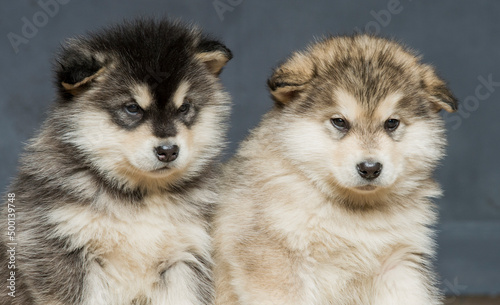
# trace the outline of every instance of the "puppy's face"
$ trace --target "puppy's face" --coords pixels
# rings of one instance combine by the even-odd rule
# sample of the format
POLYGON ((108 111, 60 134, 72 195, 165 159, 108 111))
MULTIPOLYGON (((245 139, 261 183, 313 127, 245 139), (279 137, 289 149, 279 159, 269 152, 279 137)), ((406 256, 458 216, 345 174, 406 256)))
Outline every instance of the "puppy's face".
POLYGON ((228 112, 228 96, 223 92, 217 77, 222 68, 231 57, 230 51, 218 42, 204 39, 198 32, 167 24, 139 23, 104 32, 89 39, 73 42, 63 53, 58 78, 62 100, 59 106, 66 111, 73 132, 66 135, 67 141, 76 146, 84 159, 101 172, 113 179, 138 185, 143 181, 160 178, 174 181, 181 176, 185 178, 196 174, 209 161, 218 155, 223 145, 224 122, 228 112))
POLYGON ((339 187, 350 192, 365 194, 391 189, 411 189, 417 187, 419 182, 429 178, 437 162, 442 156, 445 143, 443 123, 438 113, 441 108, 452 111, 456 108, 455 99, 430 67, 419 63, 416 57, 393 42, 366 36, 356 36, 347 38, 334 38, 315 45, 306 53, 297 54, 275 71, 269 83, 280 114, 283 151, 285 156, 301 169, 308 177, 326 188, 339 187))

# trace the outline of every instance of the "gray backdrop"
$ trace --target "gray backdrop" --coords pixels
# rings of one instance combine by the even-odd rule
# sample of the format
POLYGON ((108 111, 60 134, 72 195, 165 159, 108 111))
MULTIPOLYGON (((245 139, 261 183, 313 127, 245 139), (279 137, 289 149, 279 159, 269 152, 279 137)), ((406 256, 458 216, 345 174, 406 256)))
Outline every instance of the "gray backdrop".
POLYGON ((40 125, 54 95, 50 62, 61 41, 66 38, 127 18, 143 15, 170 16, 194 22, 224 41, 235 55, 222 74, 222 81, 234 99, 229 155, 272 103, 264 84, 272 68, 292 51, 303 48, 316 37, 326 34, 340 34, 351 33, 355 30, 365 30, 400 39, 424 55, 424 61, 435 65, 462 103, 460 112, 447 116, 449 141, 448 155, 436 175, 444 187, 446 196, 438 201, 441 217, 438 236, 439 252, 437 264, 444 290, 451 296, 470 294, 500 294, 500 160, 500 104, 497 100, 500 96, 500 1, 491 0, 465 1, 450 0, 432 1, 391 0, 371 1, 260 1, 238 0, 146 1, 58 0, 20 1, 2 1, 0 9, 0 140, 0 189, 4 191, 10 179, 15 175, 17 159, 24 143, 40 125), (26 23, 34 23, 36 30, 24 28, 26 23), (43 3, 53 3, 45 13, 43 3))

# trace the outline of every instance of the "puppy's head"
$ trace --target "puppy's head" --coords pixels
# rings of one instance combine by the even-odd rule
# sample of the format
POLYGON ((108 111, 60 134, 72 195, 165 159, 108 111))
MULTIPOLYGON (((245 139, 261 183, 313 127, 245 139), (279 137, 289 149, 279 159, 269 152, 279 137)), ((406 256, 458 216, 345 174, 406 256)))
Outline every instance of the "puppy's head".
POLYGON ((56 69, 59 94, 58 111, 61 121, 65 123, 63 138, 65 142, 76 147, 84 162, 89 163, 93 168, 112 179, 124 184, 139 185, 156 181, 161 184, 191 177, 201 171, 222 150, 225 121, 228 115, 228 96, 222 89, 218 77, 223 67, 232 56, 230 51, 221 43, 202 35, 199 30, 163 21, 135 21, 70 41, 62 50, 56 69))
POLYGON ((430 66, 421 63, 414 54, 393 41, 364 35, 330 38, 313 45, 307 51, 293 54, 287 61, 277 68, 268 83, 272 96, 276 103, 277 122, 284 156, 325 189, 339 188, 348 193, 363 196, 396 189, 403 193, 418 186, 429 177, 437 162, 443 155, 445 142, 443 122, 438 112, 442 109, 453 112, 457 107, 456 100, 446 86, 430 66))

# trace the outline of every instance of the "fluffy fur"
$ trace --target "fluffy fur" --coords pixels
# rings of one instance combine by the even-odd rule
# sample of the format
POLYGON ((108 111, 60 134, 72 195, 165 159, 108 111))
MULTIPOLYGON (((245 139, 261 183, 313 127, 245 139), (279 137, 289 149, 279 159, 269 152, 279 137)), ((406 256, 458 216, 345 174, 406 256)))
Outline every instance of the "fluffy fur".
POLYGON ((328 305, 353 304, 394 305, 441 304, 440 294, 436 288, 431 263, 434 250, 432 226, 437 220, 431 198, 441 195, 439 187, 431 178, 433 169, 444 154, 445 132, 443 121, 438 112, 441 108, 452 112, 457 107, 455 99, 431 67, 423 63, 410 51, 395 42, 366 35, 348 37, 332 37, 316 43, 303 52, 295 53, 275 70, 268 82, 276 106, 264 116, 260 124, 241 145, 236 155, 225 167, 220 200, 215 223, 215 253, 216 304, 221 305, 328 305), (357 166, 363 162, 382 163, 382 169, 374 179, 365 179, 357 166), (395 121, 400 123, 392 130, 395 121))
MULTIPOLYGON (((1 304, 100 305, 213 304, 211 241, 208 232, 211 209, 216 197, 214 181, 218 157, 224 145, 224 136, 229 109, 229 97, 223 90, 218 77, 222 68, 231 57, 231 53, 224 45, 202 34, 198 29, 167 21, 137 20, 69 41, 62 49, 55 68, 58 98, 39 134, 31 140, 21 161, 20 171, 8 193, 15 193, 16 219, 16 298, 7 297, 5 282, 1 286, 1 304), (178 152, 162 152, 158 147, 172 148, 176 144, 178 152)), ((2 235, 0 261, 6 262, 6 235, 2 235)), ((7 211, 5 206, 1 215, 1 230, 6 233, 7 211)), ((8 279, 6 265, 2 264, 1 279, 8 279)))

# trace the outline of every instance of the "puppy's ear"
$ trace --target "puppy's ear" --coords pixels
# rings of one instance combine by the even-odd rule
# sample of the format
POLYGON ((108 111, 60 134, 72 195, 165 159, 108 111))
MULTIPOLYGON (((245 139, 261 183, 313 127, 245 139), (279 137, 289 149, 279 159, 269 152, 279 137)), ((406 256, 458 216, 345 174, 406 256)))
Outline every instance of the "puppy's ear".
POLYGON ((458 106, 458 102, 457 100, 448 88, 444 80, 438 77, 433 67, 426 65, 422 65, 422 86, 425 91, 429 94, 431 100, 434 104, 437 112, 443 109, 449 112, 453 112, 457 110, 458 106))
POLYGON ((276 102, 282 105, 286 104, 298 96, 308 85, 315 73, 315 66, 314 64, 308 55, 301 53, 295 53, 295 54, 275 69, 272 76, 268 79, 267 83, 273 98, 276 102))
POLYGON ((194 56, 203 63, 204 63, 210 72, 217 76, 221 73, 222 69, 226 64, 233 56, 231 51, 224 45, 218 41, 212 40, 203 39, 197 47, 197 54, 194 56))
POLYGON ((58 66, 56 71, 58 87, 64 96, 75 96, 82 93, 89 88, 94 80, 105 71, 105 66, 103 62, 98 60, 94 56, 87 54, 79 50, 70 49, 68 50, 64 50, 61 56, 58 60, 58 66))

